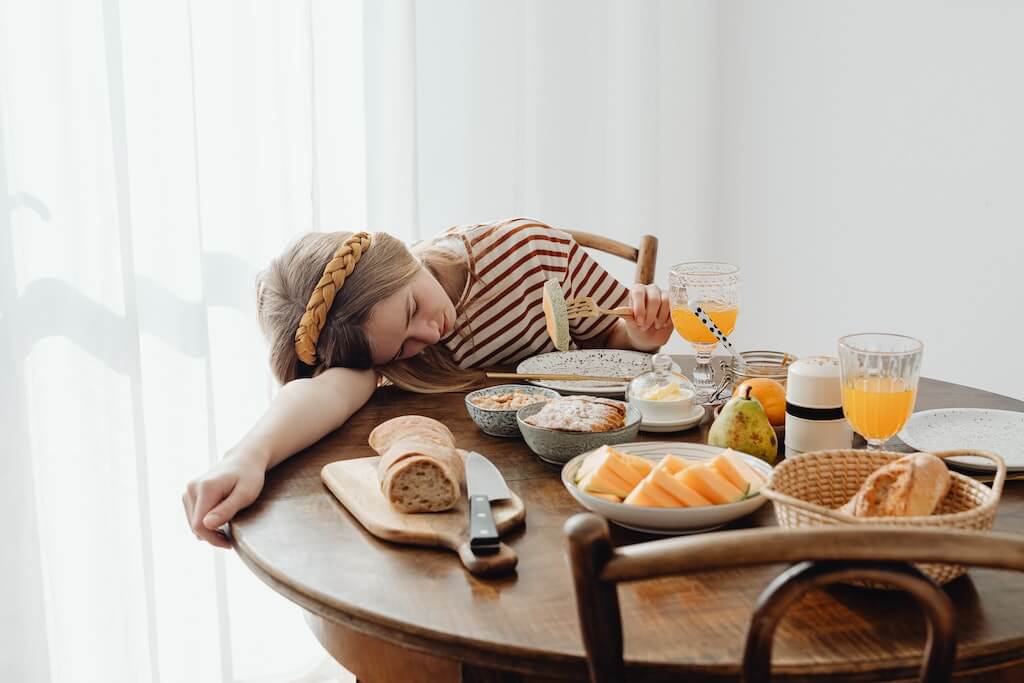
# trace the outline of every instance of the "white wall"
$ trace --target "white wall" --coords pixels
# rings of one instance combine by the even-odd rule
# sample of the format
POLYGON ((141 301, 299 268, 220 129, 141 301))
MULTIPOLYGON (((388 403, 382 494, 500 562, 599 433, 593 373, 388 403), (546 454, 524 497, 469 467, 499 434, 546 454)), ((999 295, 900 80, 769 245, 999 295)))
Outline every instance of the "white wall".
MULTIPOLYGON (((634 242, 641 233, 657 234, 664 242, 658 276, 664 282, 671 260, 710 250, 712 194, 707 189, 713 103, 708 60, 712 2, 650 3, 573 1, 485 3, 449 0, 417 5, 417 79, 419 226, 423 236, 453 224, 516 215, 534 216, 557 226, 589 230, 634 242)), ((634 268, 616 259, 600 259, 619 279, 630 281, 634 268)))
POLYGON ((1024 398, 1024 357, 1016 348, 1024 333, 1021 317, 1024 186, 1024 5, 1012 2, 750 2, 721 4, 718 20, 718 129, 714 255, 743 264, 747 279, 737 337, 743 347, 782 348, 801 354, 834 352, 836 337, 854 331, 897 331, 918 337, 926 343, 922 374, 1024 398))
MULTIPOLYGON (((745 273, 743 304, 735 337, 739 347, 786 350, 800 355, 834 353, 836 338, 853 331, 900 331, 925 340, 924 374, 1023 397, 1024 357, 1013 350, 1024 329, 1016 315, 1022 282, 1015 263, 1024 248, 1018 229, 1024 224, 1024 73, 1024 6, 1010 2, 650 2, 479 3, 452 0, 417 5, 416 36, 419 231, 425 235, 450 224, 520 214, 629 240, 639 231, 652 232, 662 240, 657 281, 664 285, 672 262, 713 257, 738 263, 745 273)), ((628 280, 632 268, 605 258, 613 274, 628 280)), ((670 351, 687 348, 674 338, 670 351)))

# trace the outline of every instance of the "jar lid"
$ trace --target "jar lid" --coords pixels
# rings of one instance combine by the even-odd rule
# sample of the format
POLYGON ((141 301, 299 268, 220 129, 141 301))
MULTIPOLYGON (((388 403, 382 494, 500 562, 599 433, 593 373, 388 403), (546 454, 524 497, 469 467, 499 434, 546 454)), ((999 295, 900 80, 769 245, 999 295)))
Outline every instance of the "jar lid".
POLYGON ((695 392, 692 383, 684 377, 673 372, 671 358, 668 354, 658 353, 651 357, 651 369, 647 372, 634 377, 627 386, 626 399, 663 400, 669 400, 683 398, 686 392, 695 392))
POLYGON ((840 407, 842 403, 839 360, 830 356, 818 356, 799 359, 788 367, 786 401, 795 405, 813 408, 831 408, 840 407))

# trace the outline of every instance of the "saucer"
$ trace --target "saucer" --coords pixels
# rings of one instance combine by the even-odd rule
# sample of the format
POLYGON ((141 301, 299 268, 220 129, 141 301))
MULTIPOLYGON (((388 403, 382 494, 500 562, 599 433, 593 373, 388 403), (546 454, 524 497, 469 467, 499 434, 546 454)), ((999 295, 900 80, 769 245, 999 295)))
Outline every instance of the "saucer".
POLYGON ((646 432, 659 432, 659 433, 680 431, 691 428, 700 424, 705 416, 705 408, 701 405, 695 405, 688 416, 679 420, 660 421, 646 420, 641 421, 640 430, 646 432))

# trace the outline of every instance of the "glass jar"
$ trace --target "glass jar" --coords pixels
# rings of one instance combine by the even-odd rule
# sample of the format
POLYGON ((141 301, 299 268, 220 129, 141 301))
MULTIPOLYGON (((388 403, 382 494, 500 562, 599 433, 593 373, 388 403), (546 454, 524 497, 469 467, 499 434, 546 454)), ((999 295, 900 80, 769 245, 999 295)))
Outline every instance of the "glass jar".
POLYGON ((627 386, 625 397, 627 401, 638 399, 651 401, 670 400, 681 397, 689 392, 692 397, 694 390, 693 383, 683 375, 672 370, 672 359, 668 354, 658 353, 651 356, 651 370, 633 378, 627 386))
POLYGON ((723 378, 728 385, 735 386, 749 379, 756 378, 771 378, 786 387, 789 366, 797 360, 797 356, 783 352, 759 350, 740 352, 740 360, 730 357, 721 361, 720 368, 723 372, 723 378))

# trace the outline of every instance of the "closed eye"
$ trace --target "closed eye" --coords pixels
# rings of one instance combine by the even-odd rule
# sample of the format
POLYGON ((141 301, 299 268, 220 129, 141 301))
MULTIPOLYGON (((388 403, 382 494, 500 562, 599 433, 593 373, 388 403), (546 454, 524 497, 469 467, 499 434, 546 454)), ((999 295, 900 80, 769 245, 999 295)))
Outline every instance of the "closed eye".
MULTIPOLYGON (((407 337, 409 328, 411 321, 418 309, 418 305, 414 297, 412 297, 409 305, 407 308, 407 317, 405 335, 407 337)), ((401 359, 404 353, 405 345, 404 339, 396 354, 392 359, 391 362, 401 359)))

